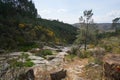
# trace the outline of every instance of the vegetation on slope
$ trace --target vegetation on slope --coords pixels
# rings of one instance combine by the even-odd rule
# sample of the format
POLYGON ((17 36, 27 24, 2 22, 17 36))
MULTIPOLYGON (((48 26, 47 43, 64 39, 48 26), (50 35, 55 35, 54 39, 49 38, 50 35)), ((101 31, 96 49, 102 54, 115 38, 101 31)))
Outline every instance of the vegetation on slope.
POLYGON ((18 49, 22 47, 27 48, 37 47, 36 42, 50 42, 58 44, 63 43, 72 43, 74 41, 76 33, 76 28, 73 27, 73 26, 54 20, 52 21, 44 19, 38 18, 37 17, 37 9, 36 9, 32 0, 0 0, 0 46, 1 44, 0 49, 5 49, 9 50, 18 48, 18 49))

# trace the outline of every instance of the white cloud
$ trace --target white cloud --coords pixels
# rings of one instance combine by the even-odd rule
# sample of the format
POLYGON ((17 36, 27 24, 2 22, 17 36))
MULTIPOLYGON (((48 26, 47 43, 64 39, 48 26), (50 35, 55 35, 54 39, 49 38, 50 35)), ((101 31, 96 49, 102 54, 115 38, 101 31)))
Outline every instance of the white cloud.
MULTIPOLYGON (((78 19, 80 15, 78 14, 74 15, 76 14, 70 13, 71 12, 66 9, 57 9, 59 10, 55 9, 44 9, 46 10, 41 10, 39 14, 40 14, 42 18, 51 19, 59 19, 60 21, 64 21, 66 23, 72 23, 70 24, 75 23, 80 21, 78 19)), ((117 17, 120 17, 120 10, 113 10, 105 14, 101 15, 96 15, 98 14, 94 15, 93 14, 93 18, 95 22, 96 23, 112 23, 112 20, 117 17)))
POLYGON ((111 12, 107 14, 107 16, 115 18, 116 17, 120 17, 120 10, 115 10, 111 11, 111 12))
POLYGON ((41 10, 40 13, 43 14, 50 14, 52 12, 50 10, 44 9, 45 10, 41 10))
POLYGON ((114 10, 110 12, 109 12, 104 15, 96 16, 93 17, 95 22, 99 22, 103 23, 105 22, 108 23, 106 22, 110 23, 109 22, 111 23, 114 18, 119 17, 120 17, 120 10, 114 10))
POLYGON ((65 9, 58 9, 57 12, 59 13, 63 12, 61 13, 66 12, 68 11, 65 9))

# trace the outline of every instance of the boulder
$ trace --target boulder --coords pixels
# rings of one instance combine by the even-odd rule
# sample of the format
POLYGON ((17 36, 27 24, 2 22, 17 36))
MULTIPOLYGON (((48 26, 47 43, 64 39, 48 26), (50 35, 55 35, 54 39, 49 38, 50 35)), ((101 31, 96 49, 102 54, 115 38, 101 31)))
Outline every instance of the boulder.
POLYGON ((40 52, 41 49, 39 48, 34 48, 29 51, 29 52, 33 53, 37 53, 40 52))
POLYGON ((120 54, 109 54, 105 56, 103 60, 104 64, 103 66, 104 70, 104 76, 105 80, 120 80, 120 54))
POLYGON ((57 56, 55 55, 47 55, 46 58, 47 60, 51 60, 55 58, 57 56))
POLYGON ((51 80, 61 80, 65 78, 66 78, 67 74, 66 73, 67 71, 63 69, 62 70, 57 72, 53 73, 50 74, 51 78, 51 80))
POLYGON ((48 71, 47 69, 45 69, 45 66, 44 69, 39 66, 36 66, 36 67, 30 69, 26 72, 26 74, 23 76, 24 77, 24 80, 61 80, 64 79, 66 77, 66 73, 67 71, 62 69, 62 70, 57 70, 57 69, 54 69, 54 70, 48 71), (25 76, 25 77, 24 76, 25 76))

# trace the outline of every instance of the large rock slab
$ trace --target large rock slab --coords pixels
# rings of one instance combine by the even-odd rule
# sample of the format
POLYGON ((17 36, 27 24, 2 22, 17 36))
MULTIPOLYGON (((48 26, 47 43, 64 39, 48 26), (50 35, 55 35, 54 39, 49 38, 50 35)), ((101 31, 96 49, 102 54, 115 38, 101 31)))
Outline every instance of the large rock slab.
POLYGON ((62 69, 62 70, 59 70, 59 69, 54 69, 54 70, 51 70, 49 71, 47 69, 45 69, 45 67, 44 68, 41 68, 41 66, 36 66, 28 70, 24 76, 21 76, 21 77, 24 77, 24 79, 23 80, 61 80, 64 79, 66 77, 66 73, 67 71, 62 69), (24 76, 25 76, 25 77, 24 76))

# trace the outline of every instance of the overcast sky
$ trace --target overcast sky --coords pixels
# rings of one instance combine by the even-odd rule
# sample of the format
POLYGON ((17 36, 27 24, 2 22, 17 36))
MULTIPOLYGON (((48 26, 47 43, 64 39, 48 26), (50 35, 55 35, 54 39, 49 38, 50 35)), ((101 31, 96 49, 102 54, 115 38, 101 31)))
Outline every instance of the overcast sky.
POLYGON ((35 7, 37 8, 38 12, 42 18, 49 19, 59 19, 59 21, 63 21, 63 22, 72 24, 74 23, 78 23, 79 21, 79 17, 83 15, 83 11, 86 10, 92 9, 94 14, 93 17, 95 22, 99 23, 103 23, 107 22, 108 23, 112 22, 112 20, 116 17, 120 17, 120 0, 33 0, 34 4, 35 2, 35 7))

